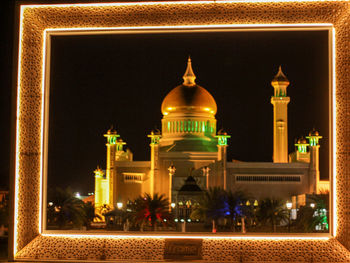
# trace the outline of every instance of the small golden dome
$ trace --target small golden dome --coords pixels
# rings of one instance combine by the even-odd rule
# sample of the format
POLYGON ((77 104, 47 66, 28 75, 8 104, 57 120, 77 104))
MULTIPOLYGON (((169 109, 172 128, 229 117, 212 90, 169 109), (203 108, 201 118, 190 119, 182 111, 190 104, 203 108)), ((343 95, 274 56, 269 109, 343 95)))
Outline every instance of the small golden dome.
POLYGON ((302 137, 298 139, 297 143, 300 144, 307 144, 307 140, 303 137, 302 137))
POLYGON ((111 127, 107 132, 108 135, 113 135, 117 134, 116 130, 112 127, 114 126, 111 126, 111 127))
POLYGON ((151 135, 160 135, 161 134, 160 130, 156 128, 157 129, 151 130, 151 135))
POLYGON ((281 66, 279 66, 279 70, 277 74, 275 76, 271 82, 272 86, 276 85, 277 84, 283 84, 288 86, 290 83, 289 81, 282 71, 281 66))
POLYGON ((317 130, 313 129, 313 130, 309 132, 309 136, 319 136, 319 132, 317 130))
POLYGON ((227 135, 227 133, 223 128, 218 131, 218 135, 227 135))
POLYGON ((192 69, 191 63, 191 59, 189 57, 187 68, 185 73, 183 77, 184 81, 182 85, 176 87, 167 94, 162 103, 161 110, 163 115, 167 115, 173 112, 199 112, 208 113, 212 115, 215 115, 217 111, 217 106, 215 101, 211 94, 207 90, 200 86, 195 83, 195 76, 192 69))

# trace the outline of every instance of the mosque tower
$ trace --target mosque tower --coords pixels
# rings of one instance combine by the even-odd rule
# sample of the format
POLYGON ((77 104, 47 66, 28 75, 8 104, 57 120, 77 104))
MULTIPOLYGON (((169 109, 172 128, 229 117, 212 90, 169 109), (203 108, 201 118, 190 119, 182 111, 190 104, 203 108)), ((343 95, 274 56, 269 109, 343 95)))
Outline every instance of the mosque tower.
POLYGON ((218 151, 218 162, 222 165, 219 165, 219 174, 221 174, 222 175, 223 185, 224 190, 227 190, 227 148, 228 144, 227 141, 231 136, 226 133, 223 129, 222 129, 218 131, 218 135, 215 137, 218 138, 218 145, 217 143, 218 151))
POLYGON ((280 65, 278 72, 274 78, 271 82, 274 89, 274 96, 271 97, 271 103, 273 106, 273 162, 276 163, 288 163, 288 121, 287 123, 288 108, 287 106, 290 101, 290 97, 287 96, 286 89, 290 82, 283 73, 280 65))
POLYGON ((107 153, 106 160, 107 158, 106 167, 106 181, 108 182, 109 188, 104 188, 105 194, 110 197, 104 201, 112 208, 116 205, 117 201, 117 184, 115 172, 115 161, 122 158, 123 153, 124 155, 123 147, 126 143, 121 139, 119 134, 112 128, 108 130, 106 134, 103 136, 107 138, 106 148, 107 146, 107 153))
POLYGON ((108 183, 104 176, 104 172, 101 170, 99 166, 98 166, 96 170, 94 171, 95 177, 95 190, 94 199, 95 197, 94 203, 95 201, 96 214, 100 214, 99 211, 104 204, 108 204, 109 202, 109 193, 108 188, 109 189, 108 183), (106 192, 106 188, 107 190, 108 192, 106 192))
POLYGON ((151 149, 151 155, 150 174, 150 182, 149 184, 150 194, 153 198, 154 192, 154 179, 158 177, 159 171, 159 141, 161 137, 160 131, 157 129, 151 131, 150 135, 147 136, 151 139, 150 147, 151 149))
POLYGON ((319 160, 319 147, 320 149, 319 140, 323 137, 321 136, 320 136, 318 131, 314 130, 312 130, 306 138, 309 140, 310 154, 310 166, 309 170, 310 178, 312 183, 310 185, 310 192, 313 193, 320 194, 319 192, 320 186, 319 188, 320 181, 319 160))
POLYGON ((107 147, 106 156, 107 161, 106 162, 106 179, 109 185, 108 189, 104 188, 105 194, 105 195, 109 197, 105 200, 105 204, 107 204, 111 207, 113 207, 114 187, 115 182, 114 181, 114 168, 113 170, 114 164, 116 151, 117 139, 121 136, 117 134, 116 130, 114 130, 112 126, 103 137, 107 137, 107 141, 106 146, 107 147))

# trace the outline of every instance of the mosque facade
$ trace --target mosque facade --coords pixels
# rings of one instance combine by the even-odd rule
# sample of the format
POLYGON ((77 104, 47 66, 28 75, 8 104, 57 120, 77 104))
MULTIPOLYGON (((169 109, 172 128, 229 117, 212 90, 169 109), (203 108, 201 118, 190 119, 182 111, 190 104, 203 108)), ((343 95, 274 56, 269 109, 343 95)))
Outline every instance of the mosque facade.
POLYGON ((124 150, 125 143, 114 129, 109 129, 105 135, 107 140, 106 147, 107 158, 105 169, 99 168, 95 170, 95 209, 105 206, 114 207, 125 205, 128 200, 132 200, 145 193, 152 195, 156 193, 165 195, 173 205, 184 202, 182 194, 198 196, 198 192, 213 187, 220 187, 226 190, 242 190, 253 195, 257 199, 269 197, 291 199, 291 197, 306 194, 320 193, 329 189, 329 181, 321 181, 319 167, 319 141, 322 137, 317 131, 313 130, 304 138, 299 139, 295 145, 296 151, 288 155, 288 104, 291 99, 287 95, 288 80, 282 71, 281 67, 271 83, 274 89, 274 93, 270 99, 273 106, 273 162, 249 162, 227 161, 227 149, 230 136, 223 130, 217 131, 215 115, 217 111, 217 106, 215 100, 209 92, 195 82, 196 77, 192 69, 190 58, 183 79, 183 84, 176 87, 167 94, 162 103, 161 108, 163 116, 161 123, 161 130, 154 130, 148 136, 150 140, 150 161, 134 161, 132 153, 128 150, 124 150))

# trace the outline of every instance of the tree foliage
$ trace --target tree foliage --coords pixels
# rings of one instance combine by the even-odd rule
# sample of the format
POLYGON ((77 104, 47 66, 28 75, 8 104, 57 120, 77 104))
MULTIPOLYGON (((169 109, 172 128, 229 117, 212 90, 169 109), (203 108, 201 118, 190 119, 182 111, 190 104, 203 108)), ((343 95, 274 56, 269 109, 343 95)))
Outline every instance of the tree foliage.
POLYGON ((49 225, 56 225, 60 229, 66 228, 67 226, 71 226, 76 228, 80 228, 82 226, 86 223, 86 214, 84 202, 74 196, 70 188, 62 189, 57 187, 53 190, 48 191, 48 200, 50 201, 50 205, 48 207, 47 217, 49 225))
POLYGON ((163 194, 161 195, 156 193, 152 196, 148 194, 144 194, 143 196, 139 196, 133 203, 134 203, 133 209, 134 213, 133 217, 135 222, 142 227, 145 225, 149 225, 155 230, 158 223, 164 224, 168 224, 172 217, 169 211, 169 202, 167 198, 165 198, 163 194))
POLYGON ((203 196, 198 205, 194 210, 191 216, 194 219, 200 219, 212 222, 213 232, 216 232, 216 226, 218 223, 219 219, 228 219, 232 229, 236 221, 240 221, 247 217, 251 215, 251 207, 246 205, 246 202, 248 199, 247 195, 242 191, 225 191, 221 188, 217 187, 213 187, 204 192, 203 196))
POLYGON ((281 224, 281 222, 288 222, 289 217, 289 213, 285 206, 285 204, 282 200, 266 198, 260 202, 260 205, 258 211, 258 216, 260 223, 265 224, 271 224, 271 225, 273 232, 276 232, 276 229, 277 225, 281 224))

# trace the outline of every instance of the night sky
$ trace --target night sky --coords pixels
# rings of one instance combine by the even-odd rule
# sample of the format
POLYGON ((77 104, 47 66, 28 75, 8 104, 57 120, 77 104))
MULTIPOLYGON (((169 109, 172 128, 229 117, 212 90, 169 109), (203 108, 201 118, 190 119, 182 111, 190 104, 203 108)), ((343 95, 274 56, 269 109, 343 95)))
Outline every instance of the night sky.
POLYGON ((170 90, 183 82, 182 77, 185 71, 188 55, 192 58, 193 70, 197 77, 196 83, 207 89, 217 102, 218 110, 216 116, 218 129, 224 127, 231 136, 228 151, 228 161, 235 159, 245 161, 271 162, 273 141, 273 108, 269 100, 274 91, 270 83, 280 65, 291 83, 287 90, 287 94, 291 99, 288 109, 289 152, 294 151, 294 139, 308 133, 312 128, 316 128, 322 136, 320 154, 321 178, 328 178, 329 119, 328 112, 328 31, 286 32, 229 32, 158 34, 125 34, 82 36, 55 36, 52 41, 49 137, 48 175, 49 186, 71 187, 75 191, 84 193, 94 190, 94 177, 93 170, 99 165, 105 168, 106 154, 104 133, 113 125, 134 154, 134 160, 149 160, 149 132, 156 127, 160 128, 161 114, 160 107, 163 99, 170 90))
POLYGON ((6 0, 1 2, 0 15, 0 92, 0 145, 0 190, 9 190, 10 160, 11 123, 11 104, 12 78, 12 74, 15 67, 13 61, 13 53, 16 53, 13 48, 14 24, 13 22, 14 18, 14 5, 15 1, 6 0))

